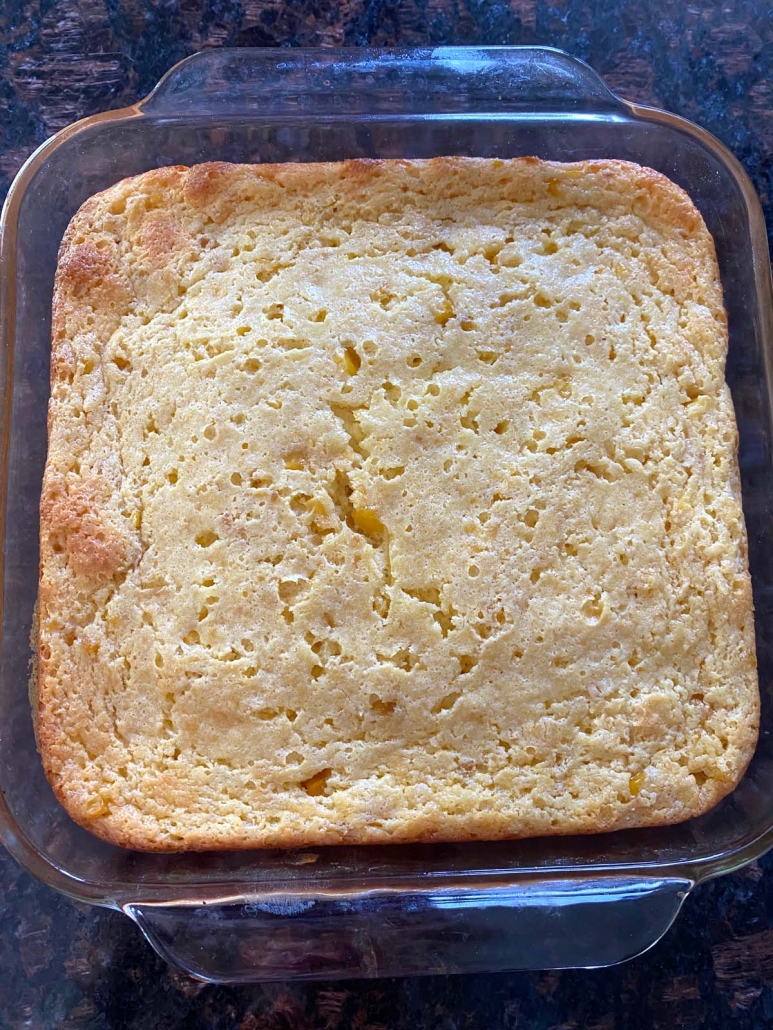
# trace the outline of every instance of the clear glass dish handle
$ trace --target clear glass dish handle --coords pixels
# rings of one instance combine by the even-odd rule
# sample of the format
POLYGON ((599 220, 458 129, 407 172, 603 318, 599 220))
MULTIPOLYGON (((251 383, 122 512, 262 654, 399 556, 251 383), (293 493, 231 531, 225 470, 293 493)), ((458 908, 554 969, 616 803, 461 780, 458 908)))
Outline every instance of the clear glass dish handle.
POLYGON ((270 48, 210 49, 188 57, 172 68, 139 107, 146 116, 206 119, 215 115, 225 120, 245 118, 386 116, 469 114, 478 118, 493 114, 516 113, 539 117, 553 112, 611 114, 630 109, 612 92, 594 70, 579 59, 548 47, 487 48, 483 47, 441 47, 430 49, 356 50, 356 62, 346 49, 305 48, 294 50, 270 48))
POLYGON ((329 892, 306 894, 267 893, 247 899, 191 904, 132 903, 122 906, 162 958, 195 977, 214 982, 250 982, 297 979, 326 979, 506 970, 606 966, 636 956, 655 944, 672 924, 693 882, 679 879, 597 877, 593 879, 533 881, 502 887, 364 891, 356 894, 329 892))
MULTIPOLYGON (((161 957, 196 977, 217 982, 321 979, 609 965, 637 955, 654 944, 671 925, 692 883, 684 879, 606 877, 519 880, 516 884, 417 888, 415 883, 376 890, 280 892, 194 903, 132 903, 123 905, 161 957)), ((587 64, 552 48, 439 48, 422 50, 358 50, 356 62, 346 50, 210 49, 175 65, 140 107, 141 115, 160 120, 205 120, 345 119, 358 122, 425 115, 482 118, 511 114, 521 122, 559 116, 612 118, 629 109, 587 64)))

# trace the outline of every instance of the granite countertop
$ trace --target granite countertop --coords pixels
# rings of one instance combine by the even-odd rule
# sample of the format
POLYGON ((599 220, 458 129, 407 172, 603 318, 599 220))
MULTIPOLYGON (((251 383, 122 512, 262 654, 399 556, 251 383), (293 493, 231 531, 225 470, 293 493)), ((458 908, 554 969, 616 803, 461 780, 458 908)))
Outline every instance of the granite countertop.
MULTIPOLYGON (((0 6, 0 193, 4 193, 23 160, 42 140, 77 118, 135 102, 177 60, 204 47, 288 45, 551 44, 587 60, 626 98, 676 111, 703 125, 731 148, 750 173, 773 227, 773 12, 769 0, 595 0, 257 0, 8 0, 0 6)), ((179 1026, 271 1030, 424 1028, 448 1027, 610 1030, 614 1028, 758 1028, 773 1026, 773 856, 695 890, 668 936, 646 955, 614 969, 242 987, 205 986, 165 966, 124 916, 72 902, 37 883, 0 850, 0 1027, 12 1030, 91 1030, 179 1026)))

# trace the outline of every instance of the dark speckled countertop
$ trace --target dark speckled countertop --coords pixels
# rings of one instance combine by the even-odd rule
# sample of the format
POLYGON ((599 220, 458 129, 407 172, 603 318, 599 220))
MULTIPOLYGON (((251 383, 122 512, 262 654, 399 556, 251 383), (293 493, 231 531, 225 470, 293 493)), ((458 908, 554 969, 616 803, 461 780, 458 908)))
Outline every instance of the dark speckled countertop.
MULTIPOLYGON (((626 98, 669 108, 703 125, 733 150, 752 177, 773 227, 773 5, 765 0, 727 0, 715 3, 661 0, 271 0, 0 0, 0 194, 4 192, 23 159, 44 139, 76 118, 135 102, 174 62, 203 47, 288 45, 551 44, 586 59, 626 98)), ((405 1027, 502 1028, 608 1030, 615 1028, 760 1028, 773 1026, 773 856, 695 890, 668 936, 646 955, 615 969, 245 987, 204 986, 164 966, 126 917, 69 901, 37 883, 0 850, 0 1027, 12 1030, 112 1030, 178 1027, 253 1030, 382 1030, 405 1027)))

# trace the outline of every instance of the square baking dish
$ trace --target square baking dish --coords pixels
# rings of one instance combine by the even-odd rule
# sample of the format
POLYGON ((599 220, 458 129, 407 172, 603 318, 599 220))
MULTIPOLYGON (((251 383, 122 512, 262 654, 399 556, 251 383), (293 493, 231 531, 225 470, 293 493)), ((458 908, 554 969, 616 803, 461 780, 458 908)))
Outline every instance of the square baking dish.
POLYGON ((733 156, 708 134, 680 117, 624 103, 583 63, 551 48, 513 48, 414 50, 209 50, 176 65, 142 104, 78 122, 44 144, 20 171, 4 207, 0 245, 2 332, 0 371, 4 393, 0 479, 3 543, 0 690, 0 834, 9 851, 38 878, 73 897, 122 910, 136 921, 159 953, 197 978, 227 982, 607 965, 638 954, 664 934, 693 884, 751 861, 773 844, 773 757, 769 610, 773 607, 773 501, 770 346, 773 339, 770 269, 763 215, 750 182, 733 156), (45 457, 52 287, 58 246, 68 220, 86 198, 122 178, 157 166, 217 160, 244 162, 334 160, 357 157, 427 157, 454 154, 504 158, 528 154, 563 161, 606 157, 637 161, 663 172, 690 192, 716 241, 730 325, 729 379, 738 417, 742 479, 755 601, 762 714, 760 746, 737 791, 706 815, 679 826, 602 835, 509 842, 181 855, 137 854, 101 842, 73 823, 51 794, 36 749, 28 695, 31 629, 37 590, 38 506, 45 457))

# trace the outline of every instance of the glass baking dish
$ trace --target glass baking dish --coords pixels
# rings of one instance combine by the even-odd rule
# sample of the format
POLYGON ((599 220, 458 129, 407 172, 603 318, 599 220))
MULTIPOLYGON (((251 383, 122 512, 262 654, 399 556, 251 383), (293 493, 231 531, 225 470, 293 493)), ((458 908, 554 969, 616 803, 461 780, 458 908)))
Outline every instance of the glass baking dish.
POLYGON ((3 594, 0 686, 0 832, 9 851, 38 878, 73 897, 122 910, 134 919, 160 954, 196 977, 226 982, 606 965, 637 955, 664 934, 693 884, 753 860, 773 843, 773 729, 770 610, 773 605, 773 502, 770 345, 773 340, 770 269, 762 212, 749 180, 736 160, 711 136, 680 117, 623 103, 586 65, 554 49, 513 48, 414 50, 210 50, 183 61, 137 106, 87 119, 60 132, 28 160, 11 189, 2 220, 2 442, 3 594), (689 191, 714 235, 724 284, 731 339, 728 375, 738 414, 741 466, 756 607, 762 712, 761 743, 738 790, 707 815, 680 826, 593 836, 457 845, 331 848, 312 851, 166 855, 131 853, 98 840, 71 822, 52 795, 37 755, 27 694, 30 631, 37 588, 38 504, 45 453, 51 295, 58 243, 70 217, 87 197, 126 176, 157 166, 214 160, 259 162, 333 160, 349 157, 425 157, 447 154, 507 157, 521 155, 567 160, 601 157, 627 158, 659 169, 689 191))

